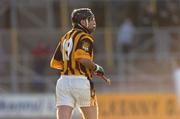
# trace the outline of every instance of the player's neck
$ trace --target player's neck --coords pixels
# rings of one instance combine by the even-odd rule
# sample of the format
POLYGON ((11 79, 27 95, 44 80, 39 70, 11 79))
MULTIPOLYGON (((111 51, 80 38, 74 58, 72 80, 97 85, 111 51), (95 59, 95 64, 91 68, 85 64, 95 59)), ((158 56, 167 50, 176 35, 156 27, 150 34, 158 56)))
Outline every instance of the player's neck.
POLYGON ((75 24, 73 28, 75 28, 80 30, 86 33, 90 34, 90 31, 86 28, 83 26, 79 24, 75 24))

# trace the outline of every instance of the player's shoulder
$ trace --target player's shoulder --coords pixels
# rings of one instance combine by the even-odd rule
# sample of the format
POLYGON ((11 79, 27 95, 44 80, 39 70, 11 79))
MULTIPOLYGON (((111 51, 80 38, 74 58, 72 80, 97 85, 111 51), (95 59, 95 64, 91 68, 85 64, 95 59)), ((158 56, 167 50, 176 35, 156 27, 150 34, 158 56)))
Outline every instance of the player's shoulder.
POLYGON ((82 36, 81 40, 90 40, 92 43, 94 41, 92 35, 87 33, 83 32, 83 36, 82 36))
POLYGON ((86 33, 86 32, 82 30, 77 28, 73 28, 72 30, 74 30, 79 33, 83 35, 83 36, 87 36, 92 37, 92 35, 88 33, 86 33))
POLYGON ((94 42, 93 38, 91 36, 87 35, 85 36, 84 36, 80 39, 83 40, 87 40, 91 42, 94 42))
POLYGON ((84 40, 88 40, 92 42, 93 42, 93 38, 92 35, 85 32, 79 29, 74 29, 77 34, 77 35, 81 36, 79 38, 80 41, 84 40))

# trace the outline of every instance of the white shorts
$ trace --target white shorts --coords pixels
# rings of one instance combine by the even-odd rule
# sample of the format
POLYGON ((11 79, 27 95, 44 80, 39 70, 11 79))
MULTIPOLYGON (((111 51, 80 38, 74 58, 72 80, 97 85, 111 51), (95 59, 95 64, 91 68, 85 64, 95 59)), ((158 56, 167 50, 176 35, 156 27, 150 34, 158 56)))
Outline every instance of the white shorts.
POLYGON ((94 92, 94 96, 92 96, 91 86, 90 85, 90 81, 84 76, 74 76, 76 75, 68 76, 62 75, 58 80, 56 86, 56 106, 65 105, 67 105, 73 107, 73 108, 77 106, 81 107, 85 107, 89 106, 96 105, 96 97, 94 92))

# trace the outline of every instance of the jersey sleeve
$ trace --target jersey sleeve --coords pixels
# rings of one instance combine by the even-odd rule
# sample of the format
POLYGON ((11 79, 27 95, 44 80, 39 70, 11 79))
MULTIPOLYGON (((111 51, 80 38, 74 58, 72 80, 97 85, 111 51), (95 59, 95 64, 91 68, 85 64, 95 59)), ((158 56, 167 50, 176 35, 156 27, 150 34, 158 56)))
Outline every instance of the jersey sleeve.
POLYGON ((75 51, 75 56, 74 54, 75 59, 80 59, 80 58, 92 60, 93 50, 93 40, 91 38, 85 37, 87 38, 80 39, 78 43, 75 51))
POLYGON ((60 41, 54 53, 50 63, 50 67, 53 68, 61 70, 63 70, 63 62, 61 48, 61 43, 60 41))

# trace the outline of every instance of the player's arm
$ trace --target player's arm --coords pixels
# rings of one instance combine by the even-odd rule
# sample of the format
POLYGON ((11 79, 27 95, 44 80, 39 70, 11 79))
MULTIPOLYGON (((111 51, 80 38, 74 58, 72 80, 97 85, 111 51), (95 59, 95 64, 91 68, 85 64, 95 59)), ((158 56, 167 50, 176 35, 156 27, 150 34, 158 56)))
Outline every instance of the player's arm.
POLYGON ((80 63, 89 69, 93 71, 93 69, 94 71, 96 67, 95 62, 94 64, 91 60, 83 58, 79 58, 81 59, 78 59, 79 64, 80 63))
POLYGON ((78 44, 77 49, 75 53, 75 57, 76 61, 77 61, 83 65, 87 68, 94 72, 94 74, 100 77, 104 80, 109 84, 111 84, 111 83, 110 79, 105 76, 104 73, 104 69, 100 66, 97 64, 95 64, 92 60, 92 56, 90 55, 93 55, 92 50, 93 43, 92 43, 90 39, 85 39, 83 40, 78 44))
POLYGON ((78 44, 75 54, 75 58, 76 60, 87 68, 96 73, 101 73, 99 74, 104 75, 104 69, 100 66, 96 64, 92 61, 92 57, 93 53, 92 54, 93 47, 93 43, 91 39, 87 38, 83 39, 78 43, 78 44))
POLYGON ((82 59, 78 59, 78 63, 79 62, 86 67, 91 70, 95 72, 93 73, 98 73, 100 75, 104 75, 104 69, 100 66, 97 64, 96 64, 90 60, 88 59, 80 58, 82 59))
POLYGON ((62 54, 60 48, 61 50, 61 44, 60 41, 56 49, 50 62, 50 67, 56 69, 63 70, 63 65, 62 54))

